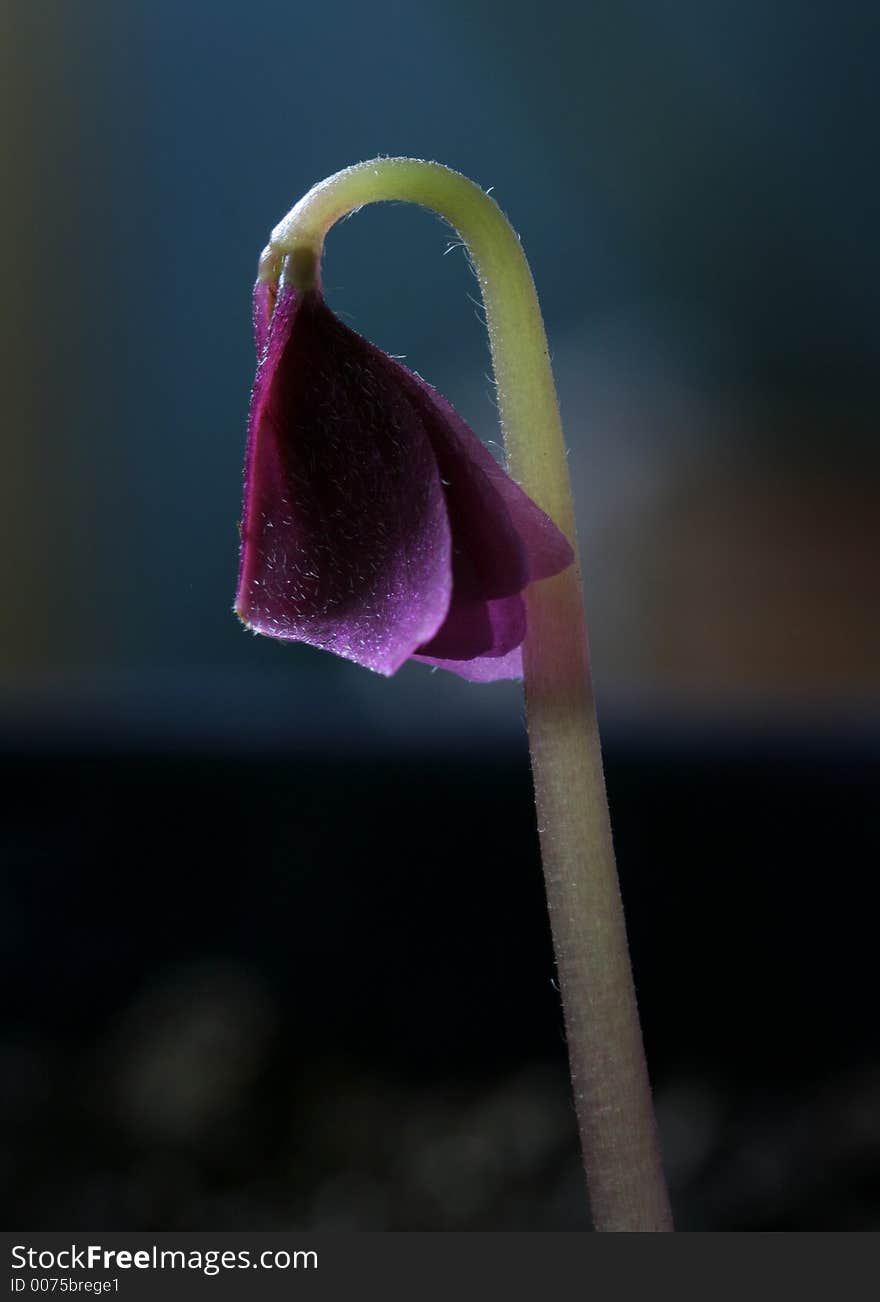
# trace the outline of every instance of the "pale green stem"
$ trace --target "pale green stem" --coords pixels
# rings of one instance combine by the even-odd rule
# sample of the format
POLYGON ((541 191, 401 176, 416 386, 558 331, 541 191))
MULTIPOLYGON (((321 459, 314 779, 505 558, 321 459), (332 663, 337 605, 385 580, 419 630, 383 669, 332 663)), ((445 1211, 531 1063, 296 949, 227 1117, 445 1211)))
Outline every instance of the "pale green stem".
MULTIPOLYGON (((672 1228, 630 965, 611 834, 591 680, 580 574, 576 565, 554 579, 531 585, 527 593, 528 633, 525 648, 525 692, 542 855, 555 952, 559 972, 574 1093, 594 1225, 599 1230, 667 1230, 672 1228)), ((481 287, 490 339, 500 417, 511 475, 577 546, 572 493, 545 331, 532 277, 518 238, 496 203, 474 183, 438 163, 392 157, 355 165, 316 185, 276 227, 261 261, 260 276, 308 289, 318 283, 324 236, 337 220, 370 201, 412 201, 434 211, 452 225, 465 244, 481 287)))

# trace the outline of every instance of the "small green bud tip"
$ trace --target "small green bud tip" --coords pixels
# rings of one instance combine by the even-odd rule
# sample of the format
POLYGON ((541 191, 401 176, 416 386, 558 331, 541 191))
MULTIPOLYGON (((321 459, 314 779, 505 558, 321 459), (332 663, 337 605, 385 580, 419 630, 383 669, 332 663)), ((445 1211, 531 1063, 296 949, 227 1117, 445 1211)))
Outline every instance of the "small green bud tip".
POLYGON ((321 248, 309 243, 297 245, 291 250, 280 249, 270 242, 263 251, 260 257, 258 267, 258 281, 276 286, 280 289, 289 286, 300 291, 306 291, 320 287, 320 270, 321 248))
POLYGON ((311 244, 298 244, 283 256, 279 281, 279 290, 289 286, 302 292, 320 288, 320 266, 322 249, 311 244))
POLYGON ((260 256, 258 267, 258 281, 271 284, 277 284, 279 279, 283 255, 270 243, 265 247, 260 256))

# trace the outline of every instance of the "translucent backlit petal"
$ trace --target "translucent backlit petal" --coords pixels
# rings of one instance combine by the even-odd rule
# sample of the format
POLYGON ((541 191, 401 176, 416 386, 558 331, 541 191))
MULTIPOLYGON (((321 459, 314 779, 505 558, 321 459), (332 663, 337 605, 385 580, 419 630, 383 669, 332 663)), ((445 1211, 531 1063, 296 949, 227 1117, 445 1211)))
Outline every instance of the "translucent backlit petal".
POLYGON ((390 374, 374 364, 371 347, 338 322, 316 294, 299 295, 283 291, 271 320, 252 398, 242 534, 242 561, 236 609, 247 626, 272 637, 302 640, 389 675, 436 632, 447 614, 452 590, 451 538, 444 495, 431 445, 413 408, 390 374))
POLYGON ((521 646, 526 632, 525 587, 565 569, 573 559, 567 539, 501 468, 449 403, 424 381, 337 320, 316 291, 303 294, 257 284, 254 295, 254 325, 258 362, 249 420, 240 575, 236 609, 247 626, 272 637, 304 641, 390 675, 410 656, 478 682, 522 676, 521 646))

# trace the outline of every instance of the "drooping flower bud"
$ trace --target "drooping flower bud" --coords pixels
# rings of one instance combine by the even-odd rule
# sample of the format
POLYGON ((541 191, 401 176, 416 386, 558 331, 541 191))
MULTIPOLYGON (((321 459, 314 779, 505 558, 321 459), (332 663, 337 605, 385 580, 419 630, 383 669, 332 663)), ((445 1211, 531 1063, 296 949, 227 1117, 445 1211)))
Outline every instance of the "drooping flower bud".
POLYGON ((307 642, 390 676, 410 657, 448 669, 476 682, 521 676, 521 646, 527 630, 523 592, 529 583, 557 574, 573 562, 572 549, 562 533, 501 468, 449 403, 423 380, 343 324, 326 305, 317 288, 305 291, 258 282, 254 296, 254 321, 259 362, 250 406, 237 612, 247 627, 271 637, 307 642))

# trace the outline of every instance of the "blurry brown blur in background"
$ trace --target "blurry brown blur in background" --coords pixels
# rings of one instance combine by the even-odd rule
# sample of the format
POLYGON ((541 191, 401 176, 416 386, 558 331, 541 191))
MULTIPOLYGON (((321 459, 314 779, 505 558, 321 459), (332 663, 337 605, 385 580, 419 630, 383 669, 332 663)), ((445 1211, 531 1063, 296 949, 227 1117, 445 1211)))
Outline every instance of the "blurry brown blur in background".
MULTIPOLYGON (((249 637, 232 616, 245 415, 253 367, 248 295, 266 232, 311 183, 348 163, 381 153, 439 158, 490 188, 521 234, 541 296, 571 452, 595 670, 636 966, 678 1215, 686 1228, 860 1228, 878 1223, 880 1152, 868 891, 877 869, 878 619, 878 14, 876 5, 625 0, 533 6, 523 0, 304 6, 272 0, 84 0, 76 5, 5 0, 0 47, 6 177, 0 223, 4 296, 0 711, 5 779, 5 1163, 9 1222, 29 1228, 580 1228, 585 1218, 538 873, 518 686, 480 688, 410 665, 392 683, 310 650, 249 637), (452 829, 429 853, 425 826, 452 829), (403 972, 396 947, 415 930, 403 972), (371 991, 352 1012, 352 983, 371 991)), ((327 298, 346 321, 435 383, 490 443, 497 433, 475 282, 449 231, 412 207, 365 209, 330 235, 325 263, 327 298)))

